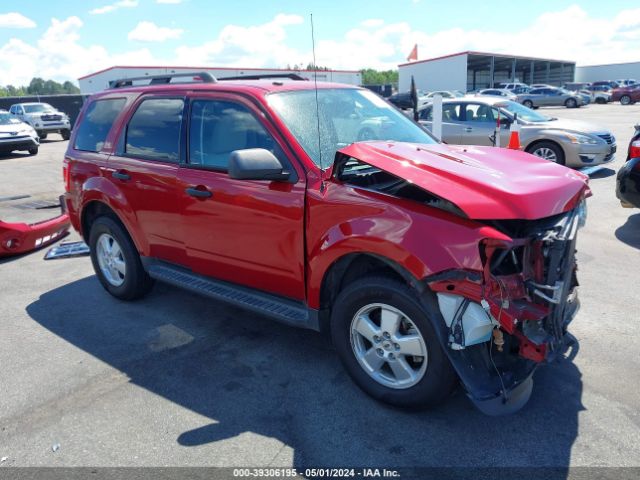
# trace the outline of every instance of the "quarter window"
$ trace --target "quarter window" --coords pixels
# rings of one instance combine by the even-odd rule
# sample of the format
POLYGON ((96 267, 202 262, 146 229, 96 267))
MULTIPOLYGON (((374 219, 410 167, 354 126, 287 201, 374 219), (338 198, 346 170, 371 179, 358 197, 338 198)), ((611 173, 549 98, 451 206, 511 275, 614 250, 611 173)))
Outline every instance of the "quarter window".
POLYGON ((270 151, 282 161, 284 156, 280 148, 269 133, 253 114, 243 105, 226 101, 194 100, 191 107, 189 141, 189 164, 223 170, 227 168, 231 151, 255 148, 262 148, 270 151))
POLYGON ((83 118, 78 128, 78 132, 76 135, 74 148, 77 150, 97 152, 101 150, 115 119, 125 105, 125 99, 113 99, 97 100, 89 105, 83 118))
POLYGON ((182 99, 156 98, 142 101, 127 126, 125 151, 128 155, 175 163, 179 161, 180 134, 184 103, 182 99))

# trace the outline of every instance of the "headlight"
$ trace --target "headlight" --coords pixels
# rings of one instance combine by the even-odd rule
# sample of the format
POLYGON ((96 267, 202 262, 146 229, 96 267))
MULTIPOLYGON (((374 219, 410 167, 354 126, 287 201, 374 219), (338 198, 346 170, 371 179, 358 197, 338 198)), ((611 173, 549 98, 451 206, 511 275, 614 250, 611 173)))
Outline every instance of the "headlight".
POLYGON ((594 145, 600 143, 597 139, 586 135, 565 133, 565 134, 573 144, 589 144, 594 145))
POLYGON ((586 200, 582 200, 578 206, 577 208, 578 222, 578 228, 582 228, 586 225, 587 213, 587 209, 586 200))

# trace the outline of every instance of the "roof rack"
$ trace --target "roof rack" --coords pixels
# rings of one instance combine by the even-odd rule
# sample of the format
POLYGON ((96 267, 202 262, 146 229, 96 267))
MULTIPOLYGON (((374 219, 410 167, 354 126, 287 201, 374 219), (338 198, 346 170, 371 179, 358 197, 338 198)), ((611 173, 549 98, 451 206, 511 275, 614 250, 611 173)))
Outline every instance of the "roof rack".
POLYGON ((149 81, 148 85, 153 85, 170 84, 172 79, 177 78, 182 78, 191 77, 193 81, 189 82, 174 82, 177 83, 217 83, 217 80, 214 76, 207 72, 193 72, 189 73, 185 73, 156 75, 150 75, 139 77, 126 78, 109 81, 109 89, 115 89, 133 86, 133 82, 144 81, 149 81))
POLYGON ((250 80, 273 79, 288 79, 298 81, 307 81, 307 79, 297 74, 291 73, 287 74, 266 74, 248 75, 244 75, 228 77, 223 77, 218 79, 219 81, 228 80, 250 80))

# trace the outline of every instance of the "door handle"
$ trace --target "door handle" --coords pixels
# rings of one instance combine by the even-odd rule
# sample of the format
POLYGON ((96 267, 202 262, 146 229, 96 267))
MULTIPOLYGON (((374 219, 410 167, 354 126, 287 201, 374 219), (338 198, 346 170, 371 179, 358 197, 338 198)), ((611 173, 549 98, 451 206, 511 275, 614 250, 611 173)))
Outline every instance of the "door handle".
POLYGON ((473 131, 473 128, 471 127, 467 127, 463 130, 465 130, 465 132, 469 133, 473 131))
POLYGON ((189 195, 198 198, 208 198, 212 196, 212 192, 211 192, 207 190, 202 190, 197 188, 191 187, 188 188, 184 191, 189 195))
POLYGON ((131 180, 131 176, 127 173, 126 172, 121 170, 122 171, 116 171, 112 172, 112 177, 123 181, 131 180))

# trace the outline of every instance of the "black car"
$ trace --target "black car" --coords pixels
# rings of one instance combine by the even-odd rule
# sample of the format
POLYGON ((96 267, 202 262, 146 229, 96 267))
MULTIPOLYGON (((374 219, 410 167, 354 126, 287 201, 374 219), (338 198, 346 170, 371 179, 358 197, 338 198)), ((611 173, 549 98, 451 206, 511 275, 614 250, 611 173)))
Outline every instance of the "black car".
POLYGON ((623 167, 618 172, 616 186, 616 195, 621 202, 622 206, 630 208, 635 207, 640 209, 640 124, 635 126, 636 131, 632 138, 629 146, 627 160, 623 167))

